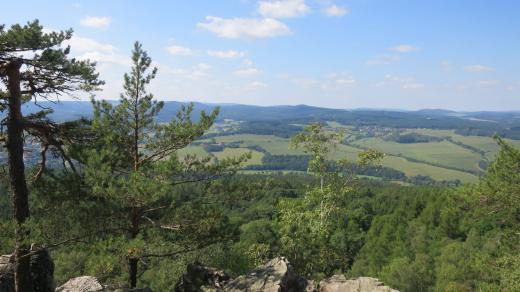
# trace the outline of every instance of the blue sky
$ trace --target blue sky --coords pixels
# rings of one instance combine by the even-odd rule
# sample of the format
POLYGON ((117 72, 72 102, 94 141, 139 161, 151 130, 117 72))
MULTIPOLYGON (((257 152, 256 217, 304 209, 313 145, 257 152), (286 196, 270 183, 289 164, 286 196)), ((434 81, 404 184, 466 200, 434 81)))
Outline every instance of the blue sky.
POLYGON ((520 0, 458 0, 242 0, 138 1, 106 0, 102 1, 10 1, 2 4, 0 22, 9 25, 38 18, 45 28, 51 30, 73 28, 76 34, 70 43, 74 57, 96 59, 102 79, 107 82, 102 92, 96 93, 99 98, 116 99, 121 91, 122 75, 129 67, 129 57, 133 42, 139 39, 160 70, 150 89, 158 99, 171 100, 267 105, 282 104, 306 104, 327 107, 352 108, 394 108, 403 109, 440 108, 462 110, 520 110, 520 0))

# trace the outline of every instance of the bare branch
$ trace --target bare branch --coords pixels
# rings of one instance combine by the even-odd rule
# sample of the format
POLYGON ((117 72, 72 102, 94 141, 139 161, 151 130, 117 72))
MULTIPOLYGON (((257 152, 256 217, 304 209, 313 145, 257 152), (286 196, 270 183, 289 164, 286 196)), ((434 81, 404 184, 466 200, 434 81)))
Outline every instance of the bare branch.
POLYGON ((33 178, 33 181, 37 181, 40 178, 44 171, 46 166, 46 153, 48 149, 49 146, 47 144, 43 144, 45 145, 42 145, 42 149, 40 153, 41 157, 41 160, 39 164, 40 166, 38 171, 33 178))
POLYGON ((149 254, 141 255, 140 258, 159 257, 169 257, 176 256, 190 252, 199 250, 220 242, 216 240, 215 241, 211 241, 188 248, 187 248, 180 250, 168 252, 160 254, 149 254))

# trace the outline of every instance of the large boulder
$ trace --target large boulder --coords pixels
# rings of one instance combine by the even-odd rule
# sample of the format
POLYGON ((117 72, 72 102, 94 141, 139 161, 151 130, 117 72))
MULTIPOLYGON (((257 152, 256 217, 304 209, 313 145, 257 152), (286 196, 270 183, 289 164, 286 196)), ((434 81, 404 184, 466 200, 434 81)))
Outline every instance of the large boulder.
POLYGON ((381 282, 377 279, 368 277, 360 277, 356 279, 351 279, 347 280, 344 275, 335 275, 331 277, 320 281, 319 288, 319 292, 397 292, 399 291, 386 286, 381 282))
POLYGON ((106 290, 106 292, 140 292, 154 292, 149 288, 117 288, 119 289, 111 290, 106 290))
POLYGON ((175 287, 175 292, 197 292, 203 290, 213 290, 222 289, 224 285, 230 278, 224 271, 204 266, 197 262, 192 264, 188 264, 186 272, 177 283, 175 287))
POLYGON ((152 292, 152 290, 148 288, 117 288, 105 286, 99 282, 97 278, 90 276, 79 276, 81 277, 72 278, 62 285, 58 287, 55 291, 58 292, 94 292, 98 291, 109 292, 152 292))
POLYGON ((384 284, 375 278, 363 277, 347 280, 344 275, 335 275, 319 282, 319 284, 314 281, 305 279, 297 275, 292 266, 285 257, 278 257, 259 267, 249 273, 230 280, 223 272, 215 269, 206 267, 198 263, 188 265, 187 273, 182 276, 176 286, 175 292, 277 292, 398 292, 398 291, 383 285, 384 284))
POLYGON ((14 263, 13 265, 14 257, 11 255, 0 255, 0 292, 10 292, 15 290, 14 285, 14 263))
POLYGON ((300 278, 297 276, 288 260, 283 257, 278 257, 257 268, 246 275, 241 276, 227 283, 223 288, 224 291, 235 292, 243 291, 260 292, 273 292, 284 291, 291 292, 302 291, 304 287, 300 278))
POLYGON ((35 292, 53 292, 55 289, 54 276, 54 263, 46 249, 42 249, 30 256, 30 269, 33 280, 35 292))
MULTIPOLYGON (((30 257, 30 270, 33 281, 35 292, 52 292, 55 290, 53 274, 54 272, 54 264, 47 250, 45 249, 40 249, 33 252, 30 257)), ((0 258, 0 292, 14 292, 14 256, 10 255, 2 255, 0 258)))
POLYGON ((104 289, 103 285, 101 285, 97 278, 89 276, 82 276, 71 279, 56 289, 56 292, 86 292, 103 291, 104 289))

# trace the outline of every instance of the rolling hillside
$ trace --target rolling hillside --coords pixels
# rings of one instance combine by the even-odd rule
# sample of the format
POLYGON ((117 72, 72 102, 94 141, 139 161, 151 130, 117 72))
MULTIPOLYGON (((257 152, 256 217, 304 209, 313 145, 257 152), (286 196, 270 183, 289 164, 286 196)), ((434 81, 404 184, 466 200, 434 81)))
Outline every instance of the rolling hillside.
MULTIPOLYGON (((235 104, 214 104, 194 103, 194 118, 202 111, 210 111, 219 105, 220 113, 217 123, 203 139, 178 154, 181 156, 190 153, 221 159, 225 157, 236 156, 246 152, 252 152, 252 159, 244 165, 245 169, 268 171, 305 171, 301 166, 306 158, 300 150, 291 149, 289 138, 302 130, 304 126, 312 122, 325 122, 331 129, 341 127, 347 130, 348 137, 330 156, 331 161, 347 157, 355 162, 357 153, 365 149, 377 149, 386 155, 381 165, 385 170, 370 174, 391 179, 426 177, 439 181, 452 181, 471 182, 476 180, 499 149, 491 136, 498 133, 512 144, 520 145, 520 127, 520 112, 479 112, 471 113, 432 109, 412 111, 370 110, 365 109, 353 110, 320 108, 303 105, 266 107, 235 104)), ((56 121, 64 121, 84 117, 89 118, 91 114, 91 106, 89 102, 67 101, 56 104, 45 102, 38 104, 42 107, 29 103, 23 108, 26 113, 39 111, 41 107, 55 109, 56 113, 51 115, 56 121)), ((178 102, 167 102, 158 117, 158 122, 165 122, 171 119, 183 104, 178 102)))

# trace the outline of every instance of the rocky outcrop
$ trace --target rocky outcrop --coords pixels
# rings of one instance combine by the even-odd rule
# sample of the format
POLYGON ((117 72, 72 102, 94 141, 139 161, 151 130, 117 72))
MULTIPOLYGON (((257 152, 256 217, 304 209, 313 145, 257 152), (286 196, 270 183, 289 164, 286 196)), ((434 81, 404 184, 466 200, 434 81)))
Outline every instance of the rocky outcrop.
POLYGON ((0 292, 9 292, 14 291, 14 264, 13 266, 14 257, 10 255, 0 255, 0 292))
POLYGON ((344 275, 335 275, 331 277, 320 281, 319 288, 319 292, 397 292, 399 291, 386 286, 381 282, 377 279, 368 277, 360 277, 356 279, 351 279, 347 280, 344 275))
MULTIPOLYGON (((278 257, 244 275, 232 279, 221 270, 206 267, 199 263, 189 264, 186 272, 177 283, 175 287, 176 292, 277 292, 399 292, 385 285, 376 278, 362 277, 354 279, 346 279, 344 275, 335 275, 321 281, 317 284, 313 281, 304 279, 296 274, 293 267, 285 257, 278 257)), ((94 292, 98 291, 127 292, 152 292, 149 288, 133 289, 117 289, 104 286, 94 277, 84 276, 71 279, 61 286, 54 290, 53 274, 54 266, 52 260, 46 250, 42 250, 31 255, 31 271, 37 292, 94 292)), ((14 265, 12 256, 0 256, 0 292, 14 292, 14 265)))
POLYGON ((175 287, 175 292, 183 292, 200 291, 202 286, 207 290, 218 289, 222 289, 227 282, 230 278, 224 271, 204 266, 197 262, 192 264, 188 264, 186 272, 177 283, 175 287))
POLYGON ((107 287, 103 285, 99 282, 97 278, 89 276, 83 276, 71 279, 56 289, 56 292, 94 292, 98 291, 109 292, 153 292, 148 288, 137 288, 133 289, 127 288, 113 288, 107 287))
POLYGON ((103 291, 104 289, 103 285, 95 277, 87 276, 83 276, 71 279, 56 289, 56 292, 86 292, 103 291))
POLYGON ((254 291, 273 292, 282 291, 293 292, 302 291, 304 287, 304 281, 297 276, 293 269, 293 268, 286 258, 279 257, 274 259, 273 259, 264 265, 257 268, 246 275, 240 276, 235 279, 228 282, 223 288, 224 291, 234 292, 245 291, 254 291))
MULTIPOLYGON (((36 292, 55 292, 53 275, 54 271, 54 264, 48 252, 44 249, 37 250, 30 257, 30 266, 31 274, 36 292)), ((14 292, 14 257, 10 255, 2 255, 0 258, 0 292, 14 292)))
POLYGON ((347 280, 344 275, 335 275, 329 278, 320 281, 318 285, 312 280, 307 280, 297 275, 288 260, 282 257, 278 257, 259 267, 249 273, 230 280, 223 272, 210 268, 205 267, 200 264, 192 265, 188 265, 187 273, 182 276, 176 287, 176 292, 192 292, 207 291, 230 292, 321 292, 399 292, 385 285, 375 278, 363 277, 347 280))
POLYGON ((35 292, 53 292, 55 289, 54 276, 54 263, 50 255, 47 250, 43 249, 35 253, 30 257, 30 269, 33 280, 35 292))

